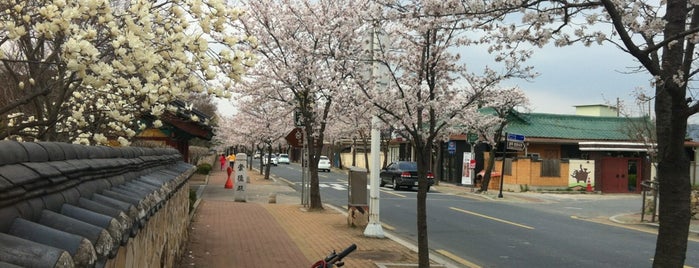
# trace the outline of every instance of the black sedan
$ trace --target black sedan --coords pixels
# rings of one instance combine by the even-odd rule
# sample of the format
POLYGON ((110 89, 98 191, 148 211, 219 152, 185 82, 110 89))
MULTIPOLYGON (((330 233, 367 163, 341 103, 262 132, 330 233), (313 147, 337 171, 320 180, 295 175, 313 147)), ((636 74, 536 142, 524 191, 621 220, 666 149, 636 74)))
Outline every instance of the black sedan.
MULTIPOLYGON (((417 162, 401 161, 391 163, 386 167, 380 171, 380 176, 381 180, 380 184, 381 188, 387 184, 391 184, 395 190, 401 187, 405 187, 410 188, 418 186, 417 162)), ((427 192, 431 186, 434 184, 434 177, 432 173, 428 171, 427 176, 429 182, 427 192)))

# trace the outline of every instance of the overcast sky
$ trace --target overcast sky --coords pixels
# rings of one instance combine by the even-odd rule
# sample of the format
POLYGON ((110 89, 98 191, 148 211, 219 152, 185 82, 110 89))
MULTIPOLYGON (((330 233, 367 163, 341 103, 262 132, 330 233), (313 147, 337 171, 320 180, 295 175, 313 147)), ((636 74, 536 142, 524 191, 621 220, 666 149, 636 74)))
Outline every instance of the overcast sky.
POLYGON ((547 113, 574 114, 576 105, 606 104, 615 105, 618 98, 629 111, 637 114, 641 112, 634 101, 634 89, 640 87, 648 90, 650 76, 646 73, 631 73, 632 68, 639 65, 631 56, 614 47, 611 47, 608 43, 603 46, 596 45, 588 47, 580 46, 559 48, 555 47, 548 47, 536 50, 534 56, 529 62, 540 75, 532 81, 515 80, 507 82, 507 84, 516 85, 525 91, 530 100, 532 112, 547 113))
MULTIPOLYGON (((531 113, 575 114, 575 105, 585 105, 600 104, 615 105, 618 98, 624 105, 624 109, 634 116, 641 116, 641 111, 635 102, 634 89, 640 87, 651 93, 649 81, 651 76, 646 73, 630 73, 630 69, 639 65, 632 57, 607 43, 603 46, 595 45, 588 47, 581 46, 567 47, 548 47, 537 49, 529 62, 540 75, 532 81, 512 80, 505 82, 503 86, 519 86, 529 98, 531 113)), ((470 62, 479 61, 485 61, 489 56, 480 49, 470 50, 462 52, 463 59, 470 62)), ((219 108, 221 113, 231 113, 232 105, 220 103, 219 108)), ((699 123, 699 116, 694 116, 689 122, 699 123)), ((648 110, 647 102, 643 109, 648 110)))

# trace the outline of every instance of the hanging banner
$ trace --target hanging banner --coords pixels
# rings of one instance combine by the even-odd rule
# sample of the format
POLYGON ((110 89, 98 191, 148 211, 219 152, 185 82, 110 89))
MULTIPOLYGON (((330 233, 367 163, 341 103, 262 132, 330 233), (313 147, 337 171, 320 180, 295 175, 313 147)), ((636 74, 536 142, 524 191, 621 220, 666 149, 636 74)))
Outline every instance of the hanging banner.
POLYGON ((595 165, 594 160, 578 160, 571 159, 569 162, 569 172, 568 170, 569 178, 569 182, 568 186, 571 187, 579 186, 586 187, 589 181, 591 186, 595 186, 595 177, 594 179, 595 171, 595 165))
POLYGON ((473 185, 473 170, 475 167, 475 158, 473 157, 473 153, 469 152, 464 152, 463 154, 462 173, 461 184, 464 185, 473 185))

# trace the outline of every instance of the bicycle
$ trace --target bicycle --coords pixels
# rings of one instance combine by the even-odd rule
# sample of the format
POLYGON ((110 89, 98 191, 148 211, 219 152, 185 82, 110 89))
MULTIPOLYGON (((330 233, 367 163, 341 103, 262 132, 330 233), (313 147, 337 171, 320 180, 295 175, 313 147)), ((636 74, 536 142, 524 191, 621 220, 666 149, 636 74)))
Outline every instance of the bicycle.
POLYGON ((311 268, 323 268, 342 267, 345 263, 341 260, 357 248, 356 244, 353 244, 338 254, 333 250, 331 254, 324 258, 318 261, 311 266, 311 268))

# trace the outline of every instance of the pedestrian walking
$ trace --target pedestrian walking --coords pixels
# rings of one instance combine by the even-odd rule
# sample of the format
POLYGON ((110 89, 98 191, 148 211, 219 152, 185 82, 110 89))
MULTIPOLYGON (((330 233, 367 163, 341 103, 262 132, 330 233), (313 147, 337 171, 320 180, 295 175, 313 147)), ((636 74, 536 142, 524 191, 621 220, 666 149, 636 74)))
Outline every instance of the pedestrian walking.
POLYGON ((228 156, 229 166, 232 168, 234 168, 234 164, 236 157, 234 153, 232 153, 228 156))
POLYGON ((221 154, 219 159, 220 163, 220 170, 223 170, 224 164, 225 166, 226 158, 224 154, 221 154))

